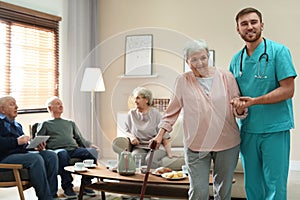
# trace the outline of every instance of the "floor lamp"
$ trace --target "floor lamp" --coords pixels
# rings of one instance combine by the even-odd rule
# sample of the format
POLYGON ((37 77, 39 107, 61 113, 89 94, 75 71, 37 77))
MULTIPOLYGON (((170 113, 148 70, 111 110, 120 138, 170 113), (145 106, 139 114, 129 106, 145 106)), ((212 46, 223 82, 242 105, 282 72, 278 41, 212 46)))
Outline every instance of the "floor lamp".
POLYGON ((93 144, 94 140, 94 93, 97 92, 101 92, 105 91, 105 87, 101 71, 99 68, 86 68, 84 73, 81 85, 81 87, 80 91, 85 92, 91 92, 91 141, 93 144))

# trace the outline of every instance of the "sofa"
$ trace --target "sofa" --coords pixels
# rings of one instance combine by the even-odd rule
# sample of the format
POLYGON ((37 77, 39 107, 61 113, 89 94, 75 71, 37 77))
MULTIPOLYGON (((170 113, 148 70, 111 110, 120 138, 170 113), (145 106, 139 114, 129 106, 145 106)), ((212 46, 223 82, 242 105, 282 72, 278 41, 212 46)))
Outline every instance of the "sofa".
MULTIPOLYGON (((183 135, 182 116, 180 115, 176 122, 173 126, 173 131, 169 134, 171 135, 171 139, 172 153, 177 157, 170 158, 166 156, 162 160, 162 166, 171 168, 173 170, 181 170, 183 164, 185 166, 183 147, 183 135)), ((113 141, 112 148, 115 153, 120 154, 124 149, 131 150, 131 145, 128 138, 125 135, 123 129, 125 122, 126 114, 124 113, 122 117, 119 113, 117 118, 118 128, 118 132, 117 136, 113 141)), ((246 198, 244 187, 244 173, 241 160, 240 158, 234 172, 234 178, 235 182, 232 186, 232 198, 246 198)), ((212 186, 210 189, 212 194, 212 186)))

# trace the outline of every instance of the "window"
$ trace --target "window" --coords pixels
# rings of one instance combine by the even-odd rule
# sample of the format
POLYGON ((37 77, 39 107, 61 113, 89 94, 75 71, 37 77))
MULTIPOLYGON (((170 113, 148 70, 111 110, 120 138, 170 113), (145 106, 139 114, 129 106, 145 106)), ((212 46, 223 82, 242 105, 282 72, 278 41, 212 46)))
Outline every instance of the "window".
POLYGON ((0 1, 0 78, 3 82, 0 85, 0 95, 11 95, 16 98, 20 112, 31 112, 45 107, 45 101, 50 97, 54 95, 58 96, 59 83, 58 56, 59 49, 58 46, 58 24, 61 18, 56 16, 51 15, 6 3, 0 1))

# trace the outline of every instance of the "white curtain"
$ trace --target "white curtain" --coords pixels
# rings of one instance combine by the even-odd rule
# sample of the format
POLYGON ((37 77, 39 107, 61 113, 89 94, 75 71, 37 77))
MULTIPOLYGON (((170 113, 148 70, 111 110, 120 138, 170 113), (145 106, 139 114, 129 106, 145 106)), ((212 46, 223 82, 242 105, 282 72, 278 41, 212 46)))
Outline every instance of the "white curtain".
MULTIPOLYGON (((91 140, 91 96, 90 92, 81 92, 80 87, 85 67, 97 67, 97 57, 93 54, 91 57, 91 53, 98 43, 98 17, 97 13, 98 4, 97 0, 66 0, 64 6, 64 15, 62 21, 63 27, 61 31, 62 37, 61 35, 62 41, 61 57, 60 86, 60 95, 64 104, 64 117, 74 120, 86 139, 91 140)), ((101 134, 97 119, 95 119, 94 134, 94 144, 100 146, 101 134)), ((99 107, 97 104, 99 103, 99 98, 97 94, 95 96, 95 108, 99 107)), ((96 113, 96 108, 92 111, 96 113)), ((99 117, 95 113, 95 118, 99 117)))

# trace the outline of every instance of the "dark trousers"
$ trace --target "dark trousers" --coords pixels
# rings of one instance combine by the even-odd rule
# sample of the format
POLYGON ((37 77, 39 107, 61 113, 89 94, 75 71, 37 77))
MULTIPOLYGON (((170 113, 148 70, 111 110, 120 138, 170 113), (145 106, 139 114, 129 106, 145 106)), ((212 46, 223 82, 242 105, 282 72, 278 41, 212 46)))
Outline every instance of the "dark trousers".
MULTIPOLYGON (((64 149, 58 149, 53 151, 57 153, 57 154, 59 162, 59 168, 58 173, 61 177, 61 185, 63 190, 74 187, 73 186, 72 182, 73 180, 73 176, 72 178, 71 172, 64 170, 64 167, 70 165, 69 162, 71 158, 78 158, 82 160, 89 159, 94 159, 94 163, 97 163, 98 152, 93 148, 78 148, 74 150, 68 151, 64 149)), ((91 177, 84 180, 86 184, 90 184, 92 179, 91 177)))

